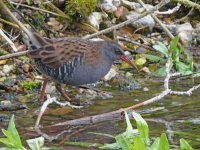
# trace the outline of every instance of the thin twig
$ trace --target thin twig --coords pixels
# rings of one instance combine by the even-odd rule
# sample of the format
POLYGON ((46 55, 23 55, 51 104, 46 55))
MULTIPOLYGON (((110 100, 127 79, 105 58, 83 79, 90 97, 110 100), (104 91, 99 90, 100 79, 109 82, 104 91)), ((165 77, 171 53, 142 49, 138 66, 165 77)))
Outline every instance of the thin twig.
POLYGON ((6 36, 2 30, 1 28, 0 30, 0 34, 9 44, 12 48, 14 52, 17 52, 18 51, 14 43, 6 36))

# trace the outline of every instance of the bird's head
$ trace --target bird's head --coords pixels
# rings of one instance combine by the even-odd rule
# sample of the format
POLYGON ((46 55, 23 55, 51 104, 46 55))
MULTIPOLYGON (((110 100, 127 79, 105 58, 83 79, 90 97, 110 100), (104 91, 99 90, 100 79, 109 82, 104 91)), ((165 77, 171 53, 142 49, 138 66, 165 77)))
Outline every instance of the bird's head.
POLYGON ((127 63, 135 69, 137 69, 136 65, 132 63, 132 61, 125 55, 124 51, 121 47, 117 42, 109 41, 108 40, 106 47, 106 53, 110 58, 111 59, 114 61, 116 60, 120 60, 120 59, 125 62, 127 63))

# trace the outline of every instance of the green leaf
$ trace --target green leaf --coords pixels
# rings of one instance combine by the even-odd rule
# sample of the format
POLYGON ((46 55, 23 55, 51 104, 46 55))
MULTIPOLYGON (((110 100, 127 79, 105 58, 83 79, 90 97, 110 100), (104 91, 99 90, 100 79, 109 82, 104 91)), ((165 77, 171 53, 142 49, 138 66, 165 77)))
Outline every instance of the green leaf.
POLYGON ((187 141, 183 139, 180 139, 180 146, 181 150, 193 150, 193 149, 187 141))
POLYGON ((176 68, 178 72, 184 74, 188 74, 192 73, 192 70, 191 65, 186 65, 186 64, 182 62, 178 62, 174 65, 176 65, 176 68))
POLYGON ((65 142, 65 144, 69 145, 82 147, 87 148, 94 147, 98 147, 102 146, 102 144, 96 143, 80 142, 67 142, 69 141, 65 142))
POLYGON ((131 123, 128 115, 126 111, 125 113, 125 117, 127 128, 126 127, 126 132, 123 134, 128 138, 132 138, 134 132, 132 131, 134 131, 131 123))
POLYGON ((132 112, 132 114, 135 120, 136 120, 137 128, 139 130, 140 136, 144 141, 147 146, 149 143, 149 130, 148 126, 146 122, 141 116, 141 115, 135 112, 132 112))
POLYGON ((166 76, 166 66, 164 66, 160 68, 154 72, 154 75, 159 77, 163 77, 166 76))
POLYGON ((165 133, 162 133, 160 139, 159 146, 158 150, 169 150, 169 145, 167 137, 165 133))
POLYGON ((0 150, 8 150, 8 148, 6 147, 2 147, 4 148, 0 148, 0 150))
POLYGON ((180 50, 178 50, 178 45, 179 37, 177 36, 171 40, 170 43, 170 49, 172 52, 176 52, 180 50))
POLYGON ((145 144, 142 139, 141 137, 137 136, 138 137, 134 137, 134 150, 146 150, 146 148, 145 144))
POLYGON ((143 54, 146 58, 147 59, 151 62, 159 62, 163 63, 166 62, 166 59, 164 59, 161 57, 155 55, 147 54, 143 54))
POLYGON ((142 57, 135 59, 135 63, 136 65, 141 66, 145 64, 146 62, 146 57, 142 56, 144 57, 142 57))
POLYGON ((150 150, 158 150, 160 140, 159 136, 158 139, 157 137, 151 146, 150 145, 150 150))
POLYGON ((163 43, 159 42, 157 43, 159 44, 153 45, 153 48, 165 55, 165 57, 168 57, 169 56, 169 52, 167 48, 163 43))
POLYGON ((172 53, 172 60, 175 62, 179 62, 180 55, 180 51, 178 47, 178 43, 179 39, 177 35, 176 37, 171 40, 170 43, 170 49, 172 53))
POLYGON ((7 138, 0 138, 0 143, 2 143, 8 147, 10 148, 14 148, 15 147, 12 141, 11 141, 7 138))
POLYGON ((42 150, 42 148, 44 144, 44 137, 38 137, 38 138, 26 140, 27 143, 31 149, 32 150, 42 150))
POLYGON ((119 136, 118 134, 115 138, 118 146, 123 150, 132 150, 133 148, 129 140, 126 139, 125 136, 124 137, 121 133, 119 136))
POLYGON ((110 144, 105 144, 102 146, 98 148, 102 149, 106 149, 106 150, 110 149, 114 150, 112 149, 116 150, 114 149, 119 149, 118 145, 116 144, 118 143, 114 143, 110 144))
POLYGON ((17 147, 18 148, 23 148, 20 137, 17 130, 15 126, 14 120, 14 116, 13 114, 10 120, 9 125, 7 130, 14 139, 15 143, 15 144, 17 147))

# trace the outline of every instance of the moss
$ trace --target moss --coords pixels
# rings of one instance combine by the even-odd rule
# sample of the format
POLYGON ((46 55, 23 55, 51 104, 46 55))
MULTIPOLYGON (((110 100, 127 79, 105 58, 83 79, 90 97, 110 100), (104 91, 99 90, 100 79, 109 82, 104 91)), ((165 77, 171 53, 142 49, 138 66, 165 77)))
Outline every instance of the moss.
POLYGON ((72 19, 78 19, 75 17, 79 16, 84 19, 86 19, 88 15, 94 11, 96 6, 96 0, 79 0, 73 1, 75 0, 69 0, 66 4, 65 11, 68 15, 72 17, 72 19))
POLYGON ((21 87, 26 89, 27 90, 31 90, 35 87, 39 85, 40 83, 36 81, 21 81, 19 84, 21 87))

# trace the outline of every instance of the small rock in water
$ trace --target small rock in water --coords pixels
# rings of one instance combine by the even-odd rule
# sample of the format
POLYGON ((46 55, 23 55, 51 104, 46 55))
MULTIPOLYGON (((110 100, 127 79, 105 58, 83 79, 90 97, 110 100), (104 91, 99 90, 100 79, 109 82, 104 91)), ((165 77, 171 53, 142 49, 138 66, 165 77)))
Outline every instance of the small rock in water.
POLYGON ((119 88, 119 89, 124 91, 137 89, 140 88, 140 84, 134 80, 133 76, 131 75, 130 77, 129 74, 130 76, 129 72, 128 74, 129 77, 127 79, 125 74, 125 76, 120 74, 121 75, 116 76, 115 80, 114 78, 114 84, 113 82, 112 87, 116 87, 119 88))
POLYGON ((3 100, 3 102, 2 100, 0 104, 1 106, 2 107, 11 107, 12 105, 11 101, 7 100, 3 100))
POLYGON ((150 90, 146 87, 144 87, 143 90, 144 91, 146 92, 150 90))
POLYGON ((102 99, 106 99, 111 98, 113 97, 111 92, 100 91, 96 91, 91 89, 87 89, 81 88, 79 90, 79 94, 76 95, 76 98, 83 98, 88 99, 92 100, 90 99, 96 99, 94 98, 100 97, 102 99))

